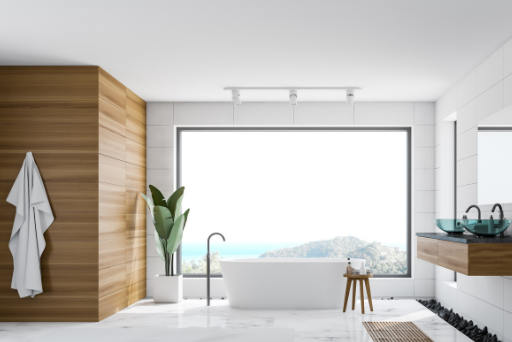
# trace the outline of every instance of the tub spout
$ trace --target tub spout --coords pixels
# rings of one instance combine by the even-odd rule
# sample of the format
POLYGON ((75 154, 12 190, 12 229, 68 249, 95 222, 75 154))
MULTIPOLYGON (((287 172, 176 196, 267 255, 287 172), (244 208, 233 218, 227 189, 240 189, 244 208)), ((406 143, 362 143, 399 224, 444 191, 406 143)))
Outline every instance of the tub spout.
POLYGON ((220 235, 222 238, 224 242, 225 240, 224 236, 220 233, 215 232, 210 235, 207 240, 207 266, 207 306, 210 306, 210 238, 215 235, 220 235))

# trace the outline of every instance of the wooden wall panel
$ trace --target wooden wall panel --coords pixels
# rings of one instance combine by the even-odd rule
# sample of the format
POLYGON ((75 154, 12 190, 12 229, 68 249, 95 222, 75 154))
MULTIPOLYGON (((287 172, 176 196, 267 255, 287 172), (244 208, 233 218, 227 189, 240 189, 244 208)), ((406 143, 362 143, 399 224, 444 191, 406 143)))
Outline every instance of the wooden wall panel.
POLYGON ((146 281, 144 278, 144 280, 135 284, 131 285, 127 288, 127 296, 128 301, 127 305, 131 305, 135 303, 140 300, 144 299, 146 296, 146 281))
POLYGON ((126 162, 132 164, 145 168, 146 168, 146 150, 145 146, 136 143, 128 139, 126 139, 126 162))
POLYGON ((141 192, 144 192, 146 188, 146 169, 142 167, 137 166, 127 163, 126 166, 126 187, 133 189, 137 189, 141 192))
POLYGON ((36 153, 98 153, 98 131, 97 127, 89 125, 0 125, 0 151, 4 153, 25 153, 29 151, 36 153))
MULTIPOLYGON (((62 299, 83 298, 98 298, 98 271, 94 269, 79 270, 79 269, 70 270, 42 269, 42 279, 43 293, 37 296, 37 298, 58 298, 62 299)), ((5 298, 20 299, 17 290, 11 289, 11 284, 13 273, 13 269, 0 269, 0 299, 5 298)))
POLYGON ((99 154, 99 178, 100 182, 113 184, 123 186, 123 188, 126 184, 126 163, 120 160, 99 154))
POLYGON ((104 155, 124 161, 126 160, 126 144, 125 137, 107 129, 99 126, 99 153, 104 155))
POLYGON ((144 100, 143 100, 129 89, 126 89, 126 94, 127 96, 126 101, 127 107, 126 105, 126 110, 127 114, 138 120, 144 124, 146 124, 146 104, 144 100))
POLYGON ((126 262, 138 259, 146 259, 146 235, 142 236, 138 236, 134 237, 126 238, 126 262))
POLYGON ((100 208, 99 217, 99 240, 118 239, 123 239, 126 235, 126 222, 121 219, 126 216, 125 212, 119 211, 114 211, 110 212, 106 211, 101 211, 100 208))
POLYGON ((27 98, 23 97, 11 98, 0 100, 0 125, 96 125, 98 121, 98 101, 97 97, 57 97, 39 97, 27 98))
POLYGON ((112 131, 120 135, 125 136, 126 134, 126 114, 123 110, 104 99, 100 97, 99 102, 99 125, 112 131))
POLYGON ((125 188, 120 186, 109 184, 103 183, 99 183, 99 206, 100 210, 108 212, 126 212, 126 192, 125 188))
POLYGON ((146 259, 136 259, 138 260, 131 261, 126 263, 126 286, 130 286, 134 284, 138 283, 146 279, 146 259))
POLYGON ((126 273, 126 268, 125 264, 121 264, 114 266, 110 267, 99 270, 99 296, 100 298, 123 289, 126 287, 127 280, 126 273))
POLYGON ((146 236, 146 213, 139 213, 135 214, 126 214, 126 237, 142 236, 146 236))
POLYGON ((98 299, 59 299, 39 298, 37 296, 34 298, 0 299, 0 322, 98 322, 98 299))
POLYGON ((98 241, 98 212, 59 212, 53 211, 55 221, 45 233, 45 239, 49 239, 53 241, 62 240, 76 240, 83 241, 85 240, 98 241))
POLYGON ((99 68, 99 96, 107 101, 123 110, 126 110, 126 87, 109 74, 103 70, 104 69, 99 68))
POLYGON ((99 263, 98 268, 101 269, 112 266, 122 264, 124 265, 126 261, 126 242, 124 238, 120 238, 122 239, 102 240, 99 241, 99 263))
POLYGON ((135 142, 142 145, 146 146, 146 125, 138 120, 127 114, 126 119, 126 137, 135 142))
POLYGON ((123 289, 106 296, 100 297, 98 301, 99 305, 99 319, 101 320, 112 315, 128 306, 127 288, 123 288, 123 289))
POLYGON ((145 186, 143 191, 140 190, 126 189, 126 214, 142 213, 146 213, 147 204, 141 195, 141 193, 145 193, 145 186))
POLYGON ((71 211, 76 212, 91 211, 95 212, 98 211, 98 183, 61 182, 46 182, 45 186, 50 203, 53 211, 71 211))

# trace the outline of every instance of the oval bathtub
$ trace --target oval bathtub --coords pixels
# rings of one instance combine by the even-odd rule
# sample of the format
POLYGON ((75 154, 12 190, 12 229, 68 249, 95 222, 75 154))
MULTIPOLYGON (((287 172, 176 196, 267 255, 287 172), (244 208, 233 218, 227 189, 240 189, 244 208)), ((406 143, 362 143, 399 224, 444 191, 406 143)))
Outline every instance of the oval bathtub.
MULTIPOLYGON (((256 258, 252 259, 233 259, 220 261, 225 286, 230 307, 244 309, 339 309, 343 307, 346 279, 342 276, 346 271, 347 259, 309 258, 256 258)), ((351 259, 352 265, 358 268, 362 259, 351 259)))

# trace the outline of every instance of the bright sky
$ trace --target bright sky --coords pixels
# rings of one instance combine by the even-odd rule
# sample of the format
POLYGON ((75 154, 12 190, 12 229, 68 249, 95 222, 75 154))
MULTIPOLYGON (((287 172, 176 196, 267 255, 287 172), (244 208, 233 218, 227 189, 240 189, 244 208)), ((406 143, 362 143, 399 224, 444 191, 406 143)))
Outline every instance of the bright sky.
POLYGON ((370 241, 379 241, 385 243, 405 243, 407 222, 407 135, 405 131, 295 131, 201 131, 197 132, 183 131, 182 136, 182 183, 186 188, 183 208, 192 208, 183 242, 205 242, 209 234, 216 231, 223 233, 229 242, 307 242, 351 235, 370 241))

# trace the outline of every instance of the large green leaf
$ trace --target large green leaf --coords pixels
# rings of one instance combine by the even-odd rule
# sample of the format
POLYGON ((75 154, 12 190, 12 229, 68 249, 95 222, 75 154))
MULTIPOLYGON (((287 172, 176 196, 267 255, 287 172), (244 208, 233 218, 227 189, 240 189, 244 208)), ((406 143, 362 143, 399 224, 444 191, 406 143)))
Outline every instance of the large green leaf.
POLYGON ((153 201, 155 206, 167 206, 166 203, 165 199, 162 193, 155 187, 151 185, 149 185, 150 190, 151 190, 153 201))
MULTIPOLYGON (((175 206, 173 218, 177 218, 181 213, 182 201, 184 197, 184 193, 182 196, 180 196, 176 203, 176 206, 175 206)), ((171 213, 173 213, 172 210, 171 213)))
POLYGON ((167 207, 159 206, 155 206, 154 209, 155 228, 162 239, 167 240, 170 234, 173 227, 174 222, 171 214, 167 207))
POLYGON ((183 235, 183 229, 185 221, 185 215, 181 215, 175 220, 174 225, 168 240, 167 243, 167 252, 171 255, 177 250, 181 242, 183 235))
POLYGON ((188 209, 184 212, 183 216, 185 216, 185 221, 184 223, 183 230, 185 229, 187 221, 188 221, 188 215, 190 211, 190 209, 188 209))
POLYGON ((152 200, 145 195, 146 194, 141 193, 142 196, 145 200, 149 209, 151 215, 153 219, 153 223, 154 221, 154 217, 153 212, 154 204, 152 200))
POLYGON ((179 205, 181 210, 181 201, 179 201, 182 197, 184 193, 185 187, 180 187, 182 188, 177 189, 169 198, 167 202, 167 206, 171 212, 172 216, 173 214, 173 219, 176 219, 177 206, 179 205))
POLYGON ((165 262, 165 252, 163 243, 157 232, 155 230, 155 243, 157 252, 161 259, 165 262))

